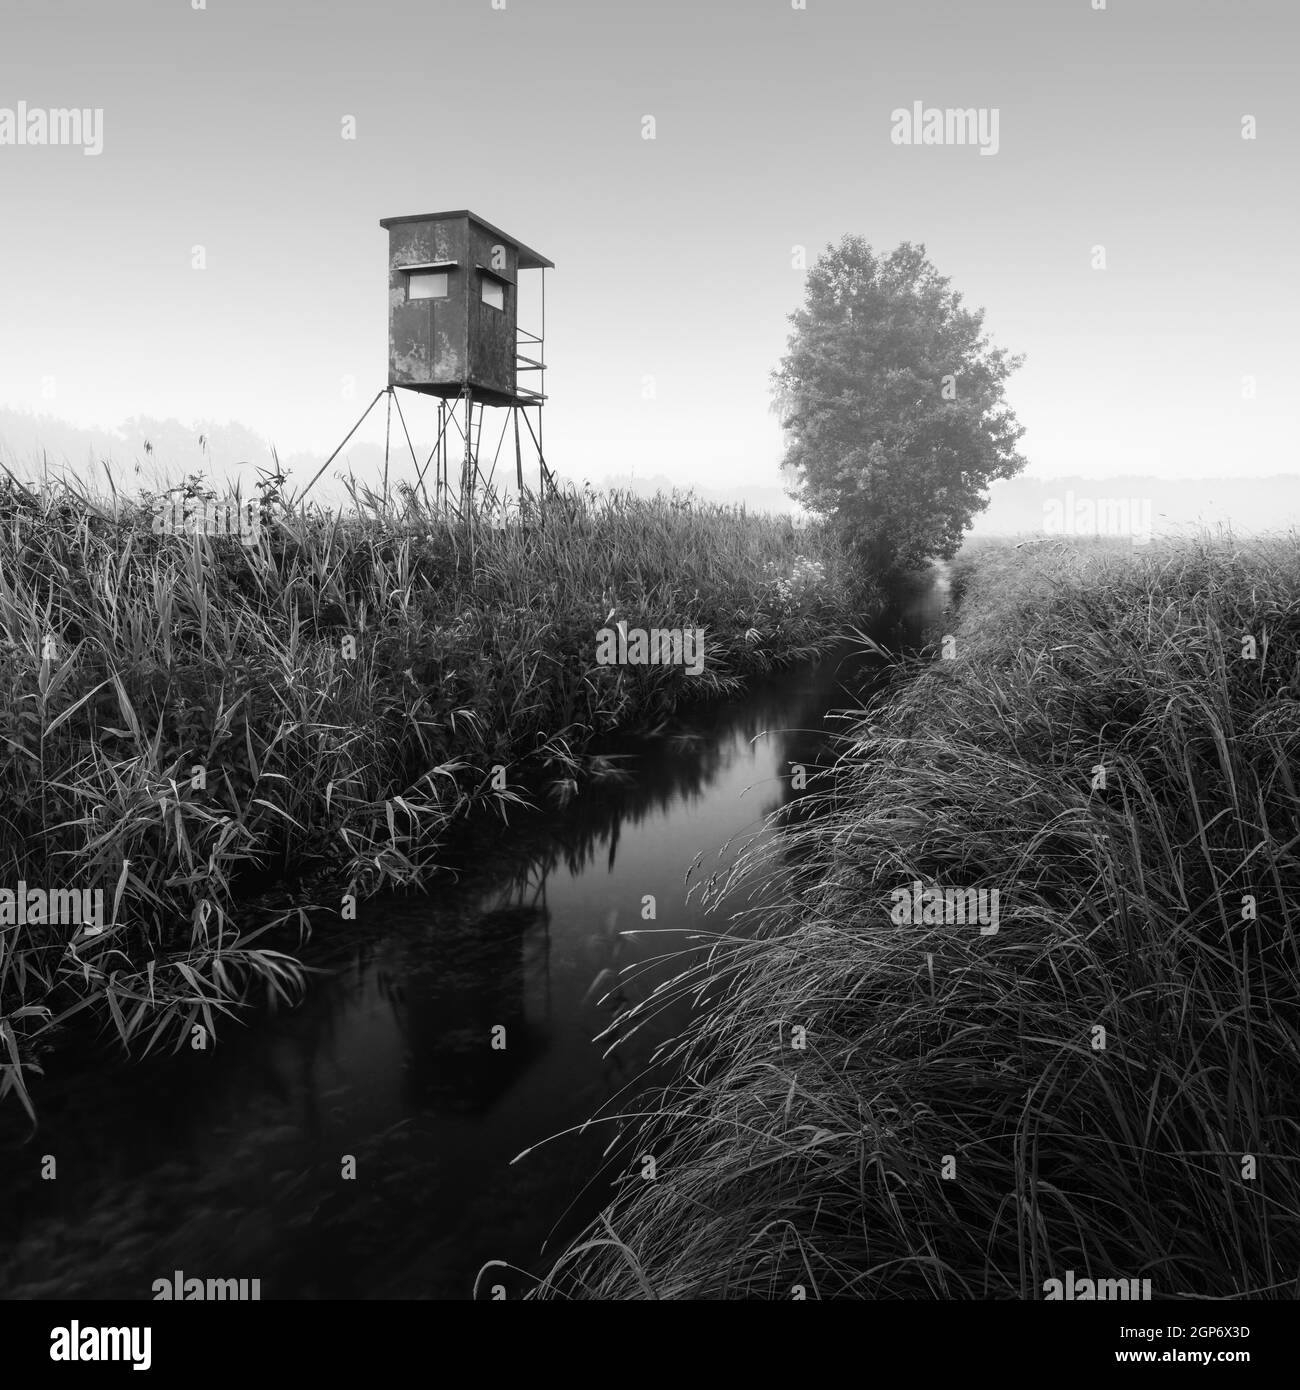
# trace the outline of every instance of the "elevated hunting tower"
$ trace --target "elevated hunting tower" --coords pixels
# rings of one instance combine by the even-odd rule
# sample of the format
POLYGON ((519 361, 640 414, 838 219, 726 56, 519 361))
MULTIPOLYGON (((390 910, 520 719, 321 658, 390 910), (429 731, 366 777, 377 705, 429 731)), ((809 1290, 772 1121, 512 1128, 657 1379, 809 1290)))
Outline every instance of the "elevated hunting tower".
MULTIPOLYGON (((464 210, 384 219, 379 224, 389 232, 389 384, 449 399, 471 391, 475 400, 493 405, 530 404, 541 396, 541 389, 518 390, 517 300, 520 271, 553 268, 552 262, 475 215, 464 210)), ((527 357, 521 365, 535 365, 527 357)))
POLYGON ((380 219, 388 235, 388 382, 322 469, 335 458, 383 394, 389 397, 384 486, 386 495, 392 408, 399 388, 438 400, 438 437, 429 457, 421 468, 399 402, 399 418, 418 471, 415 486, 422 488, 429 463, 436 463, 434 478, 438 509, 453 507, 448 465, 454 430, 460 437, 460 479, 454 505, 464 518, 474 516, 476 489, 494 504, 499 498, 492 482, 507 428, 513 417, 517 484, 521 495, 525 492, 520 422, 524 424, 536 450, 540 490, 553 483, 543 455, 541 408, 546 398, 544 380, 545 272, 553 262, 472 212, 465 209, 380 219), (536 333, 518 327, 520 273, 540 270, 540 322, 536 333), (490 465, 479 454, 486 407, 503 408, 507 411, 490 465), (536 430, 526 412, 536 407, 536 430))

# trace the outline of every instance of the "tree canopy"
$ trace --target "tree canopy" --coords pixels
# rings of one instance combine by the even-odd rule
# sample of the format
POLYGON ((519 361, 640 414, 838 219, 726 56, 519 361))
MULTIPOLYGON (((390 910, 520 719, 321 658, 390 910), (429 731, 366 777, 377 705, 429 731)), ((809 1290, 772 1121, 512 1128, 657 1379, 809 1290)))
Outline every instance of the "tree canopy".
POLYGON ((927 258, 924 245, 901 244, 887 256, 879 258, 861 237, 849 236, 823 254, 808 273, 804 308, 793 314, 788 351, 774 377, 776 404, 787 439, 785 470, 793 495, 813 512, 838 519, 851 543, 880 573, 919 568, 929 557, 951 557, 972 517, 988 504, 984 491, 991 480, 1011 477, 1026 465, 1014 448, 1024 432, 1004 398, 1005 382, 1024 360, 992 347, 983 332, 983 310, 969 310, 927 258))

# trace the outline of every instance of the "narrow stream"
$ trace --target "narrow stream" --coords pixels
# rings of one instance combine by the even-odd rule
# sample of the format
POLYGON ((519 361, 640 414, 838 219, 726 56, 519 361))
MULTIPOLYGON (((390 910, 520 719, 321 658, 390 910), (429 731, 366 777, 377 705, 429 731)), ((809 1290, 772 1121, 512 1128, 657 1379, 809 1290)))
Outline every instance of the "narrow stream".
MULTIPOLYGON (((16 1103, 0 1109, 0 1298, 151 1298, 153 1281, 173 1276, 259 1279, 261 1298, 467 1298, 483 1263, 500 1259, 534 1272, 601 1207, 608 1188, 599 1178, 610 1125, 548 1139, 581 1124, 646 1067, 656 1046, 686 1023, 685 1005, 666 1012, 610 1054, 595 1038, 677 964, 655 963, 666 950, 683 950, 680 932, 718 927, 683 883, 688 867, 703 853, 699 877, 726 866, 791 792, 790 763, 825 764, 824 713, 857 702, 873 670, 860 655, 840 656, 760 684, 740 700, 683 714, 665 737, 614 743, 631 776, 585 789, 569 806, 518 819, 507 833, 484 833, 462 878, 425 896, 364 902, 351 930, 322 929, 304 957, 322 970, 300 1008, 223 1027, 218 1047, 124 1062, 113 1039, 59 1052, 33 1087, 41 1124, 34 1136, 16 1103), (641 919, 645 895, 656 898, 656 920, 641 919), (496 1028, 504 1027, 504 1049, 490 1046, 496 1028), (346 1156, 355 1160, 355 1178, 343 1177, 346 1156), (57 1176, 41 1177, 51 1155, 57 1176)), ((493 1272, 512 1298, 530 1282, 523 1274, 493 1272)), ((938 607, 935 599, 909 615, 907 637, 938 607)))

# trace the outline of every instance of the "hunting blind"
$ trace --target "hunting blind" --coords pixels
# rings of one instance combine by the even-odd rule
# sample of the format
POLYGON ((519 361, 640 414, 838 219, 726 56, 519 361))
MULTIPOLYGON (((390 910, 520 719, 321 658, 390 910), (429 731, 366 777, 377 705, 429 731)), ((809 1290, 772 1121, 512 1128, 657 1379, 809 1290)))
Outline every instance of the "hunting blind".
POLYGON ((438 400, 437 442, 422 468, 411 445, 420 489, 431 462, 438 508, 451 506, 448 463, 454 436, 459 435, 460 482, 455 505, 464 517, 472 516, 477 488, 491 501, 498 500, 493 478, 507 429, 513 417, 517 486, 524 493, 520 421, 524 423, 537 453, 540 486, 553 486, 542 450, 541 408, 545 400, 544 375, 545 272, 554 263, 467 209, 380 219, 388 235, 388 383, 316 476, 335 458, 383 394, 390 398, 385 451, 385 494, 394 403, 409 446, 411 437, 395 393, 398 388, 438 400), (519 274, 540 270, 541 323, 536 333, 518 327, 519 274), (491 462, 479 455, 486 407, 507 409, 491 462), (526 411, 537 409, 536 431, 526 411))

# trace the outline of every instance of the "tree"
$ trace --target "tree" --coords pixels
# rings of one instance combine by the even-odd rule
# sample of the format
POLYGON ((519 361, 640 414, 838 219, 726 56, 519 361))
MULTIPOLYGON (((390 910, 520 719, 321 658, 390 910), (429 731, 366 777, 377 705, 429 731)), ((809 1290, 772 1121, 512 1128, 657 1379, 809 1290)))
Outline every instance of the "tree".
POLYGON ((790 317, 794 330, 779 370, 774 372, 775 404, 788 440, 783 470, 792 495, 812 511, 838 520, 849 543, 881 575, 918 568, 930 557, 946 558, 954 554, 973 515, 988 505, 984 490, 991 480, 1012 477, 1026 465, 1014 448, 1024 432, 1004 398, 1005 382, 1024 360, 992 347, 982 331, 984 310, 970 311, 926 257, 925 247, 904 243, 882 260, 861 237, 849 236, 823 254, 807 275, 805 306, 790 317))

